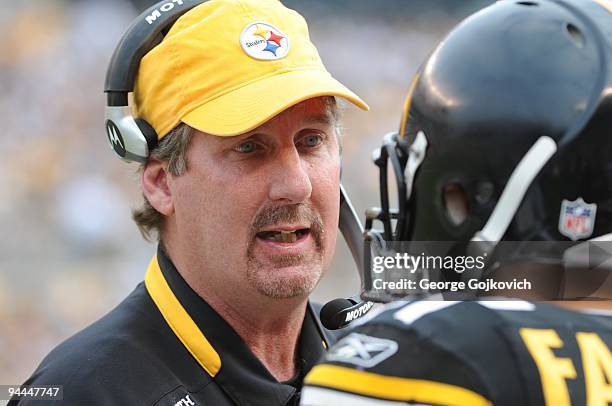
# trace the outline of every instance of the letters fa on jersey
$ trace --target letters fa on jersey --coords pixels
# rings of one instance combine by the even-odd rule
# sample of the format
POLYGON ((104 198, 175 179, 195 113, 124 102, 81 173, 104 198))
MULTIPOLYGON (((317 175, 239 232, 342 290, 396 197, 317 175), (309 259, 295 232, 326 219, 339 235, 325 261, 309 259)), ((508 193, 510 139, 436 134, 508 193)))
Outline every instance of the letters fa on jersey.
POLYGON ((396 353, 398 349, 398 343, 392 340, 379 338, 356 333, 351 333, 336 344, 325 357, 329 360, 352 364, 367 368, 371 368, 396 353))

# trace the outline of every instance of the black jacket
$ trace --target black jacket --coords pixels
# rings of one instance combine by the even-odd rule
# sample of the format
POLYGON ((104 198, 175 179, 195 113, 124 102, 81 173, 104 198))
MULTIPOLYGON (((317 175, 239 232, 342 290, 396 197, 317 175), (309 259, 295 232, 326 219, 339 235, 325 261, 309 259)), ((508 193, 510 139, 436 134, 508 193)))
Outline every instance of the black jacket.
MULTIPOLYGON (((308 306, 299 341, 300 375, 290 382, 280 383, 274 378, 227 322, 187 285, 161 248, 156 258, 152 260, 144 283, 139 284, 127 298, 108 314, 61 344, 48 355, 25 384, 38 385, 63 385, 63 400, 57 404, 82 405, 167 405, 171 406, 210 405, 214 406, 233 405, 297 405, 302 378, 323 354, 332 337, 321 326, 311 305, 308 306)), ((28 400, 12 400, 10 406, 30 404, 28 400)), ((32 406, 51 403, 34 401, 32 406)))

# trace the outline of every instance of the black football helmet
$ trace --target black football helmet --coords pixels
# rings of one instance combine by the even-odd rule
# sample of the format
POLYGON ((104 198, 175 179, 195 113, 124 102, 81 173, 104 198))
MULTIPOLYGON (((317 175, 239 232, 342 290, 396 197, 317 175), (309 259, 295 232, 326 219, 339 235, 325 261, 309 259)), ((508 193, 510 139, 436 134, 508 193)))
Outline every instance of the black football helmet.
MULTIPOLYGON (((502 0, 468 17, 443 40, 419 69, 406 100, 399 133, 385 136, 383 145, 375 155, 375 163, 380 169, 381 206, 367 213, 366 234, 376 250, 383 250, 391 242, 401 242, 408 246, 421 242, 448 242, 439 254, 457 256, 477 252, 489 257, 488 269, 519 258, 561 264, 569 248, 584 240, 607 240, 612 233, 612 0, 542 0, 524 1, 502 0), (517 242, 503 252, 501 240, 517 242), (397 194, 397 202, 391 202, 390 188, 397 194), (381 232, 374 229, 377 220, 383 224, 381 232)), ((372 287, 373 274, 366 270, 364 277, 365 298, 386 301, 395 295, 372 287)), ((446 275, 446 278, 462 278, 468 275, 446 275)))

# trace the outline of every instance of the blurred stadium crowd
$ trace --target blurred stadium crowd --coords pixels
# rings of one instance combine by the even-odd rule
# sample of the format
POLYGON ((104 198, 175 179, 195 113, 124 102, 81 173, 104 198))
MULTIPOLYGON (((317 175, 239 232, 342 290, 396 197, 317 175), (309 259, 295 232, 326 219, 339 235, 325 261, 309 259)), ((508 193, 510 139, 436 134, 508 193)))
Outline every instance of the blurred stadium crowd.
MULTIPOLYGON (((0 122, 3 127, 0 139, 0 313, 0 384, 20 384, 54 345, 108 311, 141 280, 155 245, 143 242, 130 218, 130 208, 140 202, 135 166, 122 164, 112 156, 103 133, 103 85, 106 65, 115 46, 130 20, 153 1, 93 1, 25 0, 15 2, 3 1, 0 10, 0 102, 0 122)), ((312 36, 329 70, 370 104, 371 113, 362 113, 347 107, 344 116, 344 182, 360 215, 368 206, 377 204, 377 173, 370 159, 372 149, 377 147, 384 133, 397 129, 402 103, 414 71, 436 43, 458 20, 492 1, 418 0, 370 2, 366 0, 336 1, 284 1, 308 19, 312 36)), ((314 294, 319 301, 357 293, 359 286, 353 261, 341 240, 334 268, 314 294)))

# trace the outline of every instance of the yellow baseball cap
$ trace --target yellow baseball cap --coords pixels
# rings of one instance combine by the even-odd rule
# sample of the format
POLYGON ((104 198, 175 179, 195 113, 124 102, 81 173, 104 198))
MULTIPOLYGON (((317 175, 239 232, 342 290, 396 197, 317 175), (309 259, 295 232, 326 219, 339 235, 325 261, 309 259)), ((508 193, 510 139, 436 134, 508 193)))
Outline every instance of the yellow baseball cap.
POLYGON ((219 136, 234 136, 254 129, 289 107, 307 99, 322 96, 339 96, 366 110, 370 109, 363 100, 331 76, 324 66, 315 47, 310 40, 307 25, 303 17, 293 10, 286 8, 279 0, 209 0, 187 12, 176 21, 162 42, 142 58, 138 73, 134 93, 136 116, 147 120, 161 138, 182 121, 200 131, 219 136))

